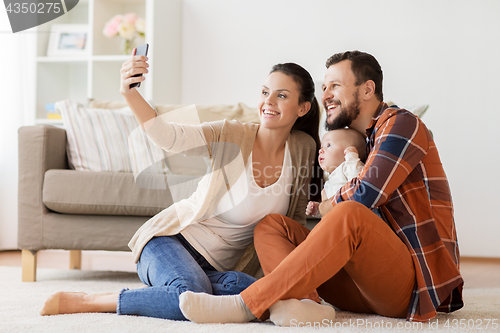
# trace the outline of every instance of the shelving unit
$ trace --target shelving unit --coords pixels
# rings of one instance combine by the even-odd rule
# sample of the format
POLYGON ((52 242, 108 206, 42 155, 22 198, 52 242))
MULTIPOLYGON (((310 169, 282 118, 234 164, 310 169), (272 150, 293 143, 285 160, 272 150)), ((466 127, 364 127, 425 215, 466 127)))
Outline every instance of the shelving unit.
POLYGON ((75 8, 58 18, 38 27, 36 36, 35 77, 32 96, 33 110, 32 118, 36 124, 60 124, 61 120, 47 120, 46 104, 66 99, 72 99, 85 105, 91 99, 122 100, 119 90, 120 76, 119 71, 123 62, 129 59, 130 55, 121 55, 121 37, 107 38, 102 32, 105 25, 114 15, 134 12, 146 20, 146 35, 144 40, 137 40, 138 44, 145 42, 150 44, 148 57, 150 68, 143 85, 138 89, 147 100, 159 104, 170 103, 179 105, 181 96, 180 86, 181 74, 181 43, 182 7, 181 0, 80 0, 75 8), (51 27, 54 24, 87 24, 87 53, 73 56, 47 56, 47 51, 51 27))

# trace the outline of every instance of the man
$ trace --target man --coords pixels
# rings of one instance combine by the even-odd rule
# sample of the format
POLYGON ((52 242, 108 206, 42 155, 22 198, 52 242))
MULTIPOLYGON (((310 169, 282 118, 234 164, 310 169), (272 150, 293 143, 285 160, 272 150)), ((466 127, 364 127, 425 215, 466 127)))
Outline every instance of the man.
POLYGON ((255 245, 265 276, 253 284, 239 295, 221 297, 190 293, 181 294, 181 307, 187 318, 199 322, 249 321, 255 317, 266 318, 270 309, 271 320, 280 325, 291 325, 296 318, 316 320, 334 315, 315 303, 294 301, 301 298, 319 301, 319 296, 340 309, 363 313, 375 313, 390 317, 404 317, 412 321, 426 321, 435 317, 437 311, 452 312, 463 307, 462 295, 463 281, 459 271, 459 255, 450 189, 431 134, 419 118, 409 112, 383 103, 382 84, 382 70, 374 57, 366 53, 355 51, 336 54, 327 60, 322 99, 327 115, 327 129, 351 127, 367 137, 367 160, 361 173, 337 192, 330 202, 323 202, 320 207, 323 218, 311 232, 291 219, 280 215, 269 215, 255 228, 255 245))

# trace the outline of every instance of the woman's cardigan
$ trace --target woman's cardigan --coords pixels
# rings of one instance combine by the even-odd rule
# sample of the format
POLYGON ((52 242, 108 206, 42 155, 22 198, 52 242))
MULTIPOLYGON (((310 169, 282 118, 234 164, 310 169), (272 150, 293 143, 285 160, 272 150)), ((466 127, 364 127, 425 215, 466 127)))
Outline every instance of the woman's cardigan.
MULTIPOLYGON (((190 224, 200 222, 211 217, 221 198, 236 181, 244 170, 249 156, 252 150, 259 125, 251 123, 242 123, 236 120, 226 120, 195 125, 185 125, 167 122, 159 116, 143 124, 147 135, 157 146, 170 152, 190 155, 203 156, 209 163, 209 170, 201 179, 196 190, 189 198, 178 201, 151 218, 140 227, 128 244, 132 250, 135 262, 139 260, 142 250, 149 240, 157 236, 165 236, 178 234, 190 224)), ((290 202, 287 216, 305 225, 305 209, 308 201, 309 187, 316 150, 316 145, 312 137, 301 131, 291 131, 287 140, 292 162, 293 182, 291 186, 290 202)))

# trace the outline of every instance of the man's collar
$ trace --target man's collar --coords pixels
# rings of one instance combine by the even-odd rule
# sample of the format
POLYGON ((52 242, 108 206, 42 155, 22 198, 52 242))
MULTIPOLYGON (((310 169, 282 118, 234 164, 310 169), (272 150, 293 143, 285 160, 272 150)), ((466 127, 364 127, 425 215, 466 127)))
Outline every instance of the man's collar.
POLYGON ((386 103, 382 102, 381 102, 379 107, 377 111, 371 119, 371 120, 367 128, 366 129, 366 133, 367 137, 369 137, 373 131, 374 128, 376 124, 384 110, 388 108, 388 106, 386 103))

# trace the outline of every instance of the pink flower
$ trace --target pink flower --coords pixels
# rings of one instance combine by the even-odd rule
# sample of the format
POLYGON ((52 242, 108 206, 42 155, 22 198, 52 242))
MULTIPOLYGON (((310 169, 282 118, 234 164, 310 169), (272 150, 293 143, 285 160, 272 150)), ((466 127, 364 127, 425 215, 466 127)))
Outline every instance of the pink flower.
POLYGON ((120 25, 121 24, 123 20, 123 16, 121 15, 116 15, 107 23, 106 24, 103 30, 103 33, 105 36, 110 38, 115 36, 118 34, 120 25))
POLYGON ((107 37, 110 38, 114 37, 118 35, 124 39, 128 40, 132 40, 138 35, 144 38, 145 26, 145 20, 134 13, 126 13, 128 14, 114 16, 111 20, 106 23, 102 33, 107 37))
POLYGON ((136 21, 139 17, 137 14, 133 13, 129 13, 124 15, 124 20, 130 24, 130 25, 134 25, 136 21))

